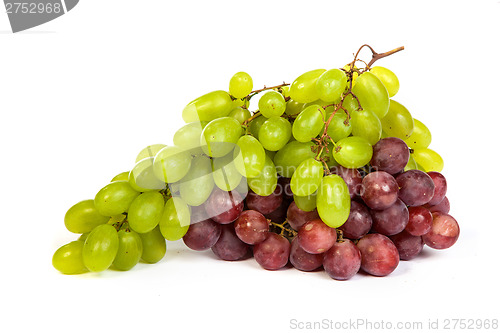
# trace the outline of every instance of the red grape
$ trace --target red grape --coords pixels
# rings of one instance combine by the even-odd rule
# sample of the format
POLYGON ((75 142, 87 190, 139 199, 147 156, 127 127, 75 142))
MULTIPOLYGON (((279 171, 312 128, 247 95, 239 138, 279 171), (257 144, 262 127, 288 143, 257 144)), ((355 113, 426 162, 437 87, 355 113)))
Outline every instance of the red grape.
POLYGON ((365 235, 369 232, 372 226, 372 218, 370 214, 370 210, 362 203, 355 201, 351 201, 351 209, 347 221, 341 226, 338 228, 343 231, 343 236, 350 239, 359 239, 365 235))
POLYGON ((250 247, 245 243, 240 240, 237 236, 235 232, 233 224, 226 224, 221 226, 221 234, 218 240, 212 248, 212 251, 221 259, 229 261, 233 261, 243 259, 248 254, 250 247))
POLYGON ((377 171, 368 174, 363 178, 361 190, 361 197, 367 206, 373 209, 383 209, 387 208, 396 202, 398 195, 398 184, 392 175, 383 171, 377 171))
POLYGON ((396 177, 397 184, 399 185, 399 197, 403 202, 409 206, 420 206, 429 202, 433 198, 435 186, 431 177, 425 172, 418 170, 409 170, 404 172, 396 177))
POLYGON ((312 254, 307 252, 299 245, 298 238, 296 237, 291 241, 290 261, 293 266, 298 269, 304 271, 312 271, 317 269, 322 266, 323 262, 323 254, 312 254))
POLYGON ((436 212, 432 213, 433 219, 432 227, 430 232, 422 236, 425 244, 432 248, 437 249, 445 249, 450 247, 456 242, 458 238, 460 233, 460 229, 458 224, 456 220, 450 215, 442 213, 436 212))
POLYGON ((345 238, 343 241, 335 243, 324 255, 323 260, 323 267, 330 277, 337 280, 348 280, 359 271, 361 264, 361 253, 357 246, 351 241, 345 238))
POLYGON ((236 220, 243 210, 243 199, 239 193, 235 191, 229 192, 224 191, 216 187, 204 205, 206 211, 210 218, 216 222, 223 224, 227 224, 232 222, 236 220))
POLYGON ((431 178, 432 179, 435 186, 434 194, 432 198, 428 203, 428 205, 432 205, 431 206, 439 204, 444 198, 446 194, 447 190, 447 184, 446 179, 441 173, 433 171, 434 172, 428 172, 428 174, 431 178))
POLYGON ((409 260, 414 258, 422 251, 424 244, 422 237, 418 236, 414 236, 405 231, 400 233, 389 237, 391 238, 397 249, 401 260, 409 260))
POLYGON ((269 230, 269 224, 266 218, 260 212, 253 210, 247 210, 242 212, 242 213, 234 223, 236 235, 244 242, 252 245, 263 241, 266 237, 269 230))
POLYGON ((376 276, 385 276, 393 272, 399 264, 399 254, 397 249, 393 242, 386 236, 375 233, 373 234, 369 234, 360 239, 357 245, 361 253, 361 269, 367 273, 376 276))
POLYGON ((277 209, 281 205, 283 198, 282 192, 279 186, 277 186, 274 192, 267 196, 258 196, 254 191, 249 191, 246 200, 247 207, 252 210, 256 210, 265 215, 270 213, 277 209))
POLYGON ((409 217, 408 209, 404 203, 398 198, 395 203, 389 207, 385 209, 381 210, 372 210, 371 214, 373 222, 372 230, 378 233, 388 236, 393 235, 399 233, 404 230, 408 223, 409 217))
POLYGON ((431 212, 426 208, 422 206, 415 207, 408 207, 409 215, 409 220, 407 225, 405 229, 408 233, 414 236, 421 236, 429 232, 432 226, 432 222, 433 218, 431 212))
POLYGON ((370 163, 373 168, 379 171, 384 171, 394 175, 395 174, 403 170, 408 162, 410 155, 408 147, 404 141, 395 137, 389 137, 379 140, 373 147, 373 155, 370 163))
POLYGON ((283 236, 272 232, 268 232, 265 240, 255 245, 253 253, 256 261, 264 268, 268 270, 276 270, 281 268, 285 266, 288 262, 291 246, 289 241, 283 236))
POLYGON ((298 232, 298 236, 299 245, 307 252, 313 254, 317 254, 326 252, 335 242, 337 237, 336 230, 328 226, 320 219, 316 219, 308 222, 301 227, 298 232))
POLYGON ((307 222, 312 220, 319 219, 319 215, 316 209, 312 211, 307 212, 302 210, 298 208, 294 201, 289 206, 287 212, 287 220, 290 225, 293 229, 298 230, 307 222))
POLYGON ((219 224, 210 219, 208 219, 190 225, 189 229, 183 238, 184 243, 191 249, 198 251, 203 251, 208 249, 215 245, 219 238, 221 234, 221 224, 219 224))

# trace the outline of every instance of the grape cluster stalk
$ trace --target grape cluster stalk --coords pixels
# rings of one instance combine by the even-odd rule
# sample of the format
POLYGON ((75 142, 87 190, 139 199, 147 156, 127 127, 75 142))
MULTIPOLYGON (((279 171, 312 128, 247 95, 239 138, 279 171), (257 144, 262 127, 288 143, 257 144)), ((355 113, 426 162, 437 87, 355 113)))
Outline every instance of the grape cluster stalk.
POLYGON ((196 251, 212 251, 215 257, 229 261, 255 259, 266 271, 293 267, 302 271, 324 271, 335 280, 349 280, 361 270, 373 276, 386 276, 394 271, 401 260, 410 260, 419 255, 425 246, 435 249, 447 249, 457 242, 460 231, 458 223, 450 214, 446 179, 441 172, 444 164, 440 155, 429 147, 432 138, 428 127, 415 118, 404 105, 393 99, 400 87, 399 78, 388 68, 373 65, 376 61, 401 51, 403 47, 379 54, 370 45, 362 45, 353 60, 341 68, 311 70, 297 77, 294 81, 254 90, 252 77, 247 72, 238 72, 229 80, 229 89, 210 92, 188 103, 181 113, 186 124, 173 134, 173 145, 153 144, 140 151, 130 171, 119 173, 92 198, 78 202, 67 211, 63 221, 68 231, 80 235, 78 239, 57 249, 53 256, 52 265, 63 274, 78 274, 112 269, 126 271, 141 263, 158 263, 166 254, 167 241, 182 240, 189 249, 196 251), (364 48, 371 50, 372 58, 368 63, 358 58, 364 48))

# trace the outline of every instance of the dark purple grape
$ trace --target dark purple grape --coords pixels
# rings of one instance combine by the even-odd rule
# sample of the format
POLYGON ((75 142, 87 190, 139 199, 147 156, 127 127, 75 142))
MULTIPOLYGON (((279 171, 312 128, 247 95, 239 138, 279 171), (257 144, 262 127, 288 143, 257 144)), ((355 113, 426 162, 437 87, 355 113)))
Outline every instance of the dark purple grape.
POLYGON ((215 255, 221 259, 228 261, 232 261, 239 260, 245 258, 249 251, 250 246, 240 240, 237 236, 235 232, 233 224, 226 224, 221 226, 221 234, 218 240, 212 248, 215 255))
POLYGON ((446 214, 448 214, 450 210, 450 203, 447 197, 445 196, 444 198, 439 204, 435 205, 432 206, 427 204, 423 206, 426 208, 432 213, 436 212, 440 212, 446 214))
POLYGON ((278 222, 280 223, 286 220, 287 214, 287 210, 290 204, 291 203, 287 200, 282 200, 282 201, 279 207, 270 213, 264 215, 266 218, 274 222, 278 222))
POLYGON ((369 209, 363 204, 359 202, 355 201, 351 201, 351 207, 348 219, 339 229, 343 232, 343 236, 350 239, 359 239, 365 235, 369 232, 372 226, 372 218, 369 209))
POLYGON ((432 213, 433 217, 433 222, 432 227, 430 232, 422 236, 425 244, 432 248, 437 249, 446 249, 452 246, 456 242, 458 238, 460 233, 460 229, 458 224, 456 220, 451 216, 447 214, 436 212, 437 213, 432 213))
POLYGON ((396 247, 399 253, 400 260, 409 260, 415 258, 422 250, 424 246, 424 243, 421 236, 414 236, 405 231, 400 233, 389 237, 396 247))
POLYGON ((421 236, 429 232, 432 226, 433 217, 430 211, 426 208, 422 206, 415 207, 408 207, 409 216, 409 220, 407 225, 405 229, 408 233, 414 236, 421 236))
POLYGON ((409 170, 397 176, 396 180, 399 187, 399 197, 403 202, 409 206, 420 206, 429 202, 433 198, 435 186, 432 178, 425 172, 418 170, 409 170))
POLYGON ((446 194, 447 190, 447 183, 446 179, 442 174, 438 172, 432 171, 433 172, 428 172, 428 174, 431 178, 432 179, 435 186, 434 194, 432 198, 428 203, 428 205, 432 205, 431 206, 439 204, 444 198, 446 194))
POLYGON ((268 196, 258 196, 254 191, 249 191, 246 200, 247 207, 252 210, 256 210, 265 215, 270 213, 277 209, 281 205, 283 198, 280 188, 277 186, 274 192, 268 196))
POLYGON ((255 245, 253 251, 254 256, 257 263, 265 269, 270 270, 276 270, 281 268, 285 266, 288 262, 290 254, 291 245, 287 238, 283 236, 272 232, 268 232, 265 240, 255 245))
POLYGON ((293 266, 298 269, 304 271, 312 271, 317 269, 322 266, 323 262, 323 254, 312 254, 307 252, 299 245, 298 238, 296 237, 291 241, 290 261, 293 266))
POLYGON ((243 199, 239 193, 234 191, 228 192, 222 190, 216 187, 204 205, 206 212, 210 218, 216 222, 223 224, 227 224, 232 222, 236 220, 243 210, 244 204, 243 199))
POLYGON ((278 180, 278 186, 280 189, 283 196, 283 199, 291 201, 292 199, 293 201, 293 193, 291 190, 290 184, 291 178, 281 177, 279 177, 278 180))
POLYGON ((399 254, 397 249, 393 242, 386 236, 375 233, 373 234, 369 234, 360 239, 357 245, 361 253, 361 269, 367 273, 376 276, 385 276, 393 272, 399 264, 399 254))
POLYGON ((409 148, 403 140, 395 137, 389 137, 379 140, 373 147, 373 155, 370 164, 375 170, 388 172, 393 175, 403 170, 408 162, 410 155, 409 148))
POLYGON ((247 210, 243 211, 234 224, 235 231, 240 240, 248 244, 252 245, 263 241, 266 237, 269 230, 269 224, 266 218, 260 212, 253 210, 247 210))
POLYGON ((397 234, 404 230, 408 223, 409 218, 409 214, 407 206, 398 198, 395 203, 389 207, 385 209, 381 210, 372 210, 371 214, 373 222, 372 230, 378 233, 388 236, 397 234))
POLYGON ((387 208, 396 202, 398 195, 398 185, 394 177, 388 173, 383 171, 376 171, 366 175, 363 179, 360 193, 363 200, 368 207, 374 209, 383 209, 387 208))
POLYGON ((336 166, 331 168, 331 172, 340 176, 344 180, 348 187, 351 200, 360 194, 362 181, 362 177, 360 173, 357 169, 353 169, 347 168, 340 166, 336 166))
POLYGON ((359 271, 361 264, 361 253, 357 246, 351 241, 345 238, 343 241, 335 243, 324 255, 323 260, 323 267, 330 277, 337 280, 347 280, 354 276, 359 271))
POLYGON ((187 232, 183 238, 184 243, 191 249, 198 251, 202 251, 212 248, 218 240, 221 234, 221 224, 219 224, 210 219, 208 219, 192 224, 191 224, 187 232))
POLYGON ((298 208, 294 201, 289 206, 287 212, 287 220, 290 225, 293 229, 298 230, 307 222, 312 220, 319 219, 319 215, 316 209, 312 211, 307 212, 302 210, 298 208))
POLYGON ((337 238, 336 230, 328 226, 320 219, 316 219, 308 222, 301 227, 298 231, 297 237, 300 245, 306 252, 313 254, 318 254, 326 252, 330 248, 334 245, 337 238))

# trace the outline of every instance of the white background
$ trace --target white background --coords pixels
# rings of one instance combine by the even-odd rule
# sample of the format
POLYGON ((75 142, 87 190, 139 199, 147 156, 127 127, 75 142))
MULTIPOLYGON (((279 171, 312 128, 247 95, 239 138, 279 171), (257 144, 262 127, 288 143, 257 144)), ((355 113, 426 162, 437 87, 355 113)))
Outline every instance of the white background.
MULTIPOLYGON (((499 319, 498 256, 498 180, 499 66, 500 3, 496 1, 402 1, 398 2, 376 1, 173 1, 82 0, 71 12, 61 18, 22 33, 12 35, 6 14, 0 12, 0 49, 1 239, 0 330, 4 332, 38 331, 61 332, 136 332, 284 332, 293 331, 290 321, 310 322, 326 319, 340 322, 361 319, 377 322, 418 321, 426 329, 429 321, 451 319, 499 319), (181 110, 189 101, 211 90, 227 89, 230 77, 239 70, 252 74, 255 88, 287 82, 310 69, 340 67, 352 60, 353 53, 366 42, 380 52, 404 45, 406 50, 377 63, 392 69, 400 77, 401 89, 396 98, 433 131, 431 147, 443 155, 452 210, 461 227, 461 236, 455 247, 442 251, 427 249, 416 260, 401 263, 394 273, 382 279, 359 274, 348 282, 333 281, 324 272, 306 273, 291 269, 274 272, 262 270, 253 259, 242 262, 221 262, 211 252, 195 253, 179 242, 169 243, 166 258, 156 265, 139 264, 131 271, 65 276, 51 268, 51 255, 60 246, 78 237, 64 229, 63 218, 68 207, 81 200, 90 198, 116 174, 130 169, 139 150, 152 143, 170 143, 175 130, 182 125, 181 110)), ((369 51, 360 56, 369 61, 369 51)))

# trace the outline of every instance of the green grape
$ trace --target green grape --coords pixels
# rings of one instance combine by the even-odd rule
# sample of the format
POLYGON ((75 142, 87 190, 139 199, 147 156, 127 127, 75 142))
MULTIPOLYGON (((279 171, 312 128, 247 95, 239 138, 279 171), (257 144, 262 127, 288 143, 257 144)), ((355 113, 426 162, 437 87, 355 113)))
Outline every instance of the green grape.
POLYGON ((382 125, 380 120, 376 114, 369 110, 364 109, 359 111, 355 111, 351 113, 352 135, 365 138, 371 145, 375 144, 380 140, 382 132, 382 125))
POLYGON ((401 104, 393 100, 390 100, 389 110, 385 117, 381 119, 382 127, 383 131, 390 137, 396 137, 404 140, 410 137, 413 132, 414 126, 414 122, 412 117, 409 111, 401 104))
POLYGON ((214 186, 214 181, 212 175, 212 164, 210 158, 204 155, 200 155, 193 158, 190 171, 188 173, 180 182, 179 187, 179 192, 182 199, 190 206, 198 206, 204 203, 210 195, 214 186))
POLYGON ((295 115, 300 113, 304 108, 306 103, 300 103, 291 99, 289 100, 288 101, 286 107, 285 114, 290 115, 295 115))
POLYGON ((293 174, 299 165, 303 161, 309 158, 313 158, 316 154, 312 151, 313 143, 311 142, 303 142, 293 141, 286 144, 282 149, 278 150, 273 160, 276 166, 277 172, 282 176, 287 178, 291 178, 293 174))
POLYGON ((77 233, 85 233, 89 232, 97 226, 108 222, 110 216, 104 216, 99 213, 96 208, 93 200, 90 199, 81 201, 72 206, 66 213, 64 218, 64 222, 66 227, 70 232, 77 233))
POLYGON ((186 175, 190 168, 192 157, 189 153, 176 146, 167 146, 158 152, 153 161, 153 170, 154 174, 157 178, 165 183, 173 183, 180 180, 186 175))
POLYGON ((245 97, 250 94, 253 88, 253 81, 250 75, 245 72, 239 72, 234 74, 230 80, 229 85, 229 93, 234 97, 240 99, 245 97))
POLYGON ((419 149, 414 149, 411 155, 414 159, 417 164, 423 168, 425 172, 430 172, 432 171, 441 172, 444 166, 444 162, 442 158, 438 153, 431 149, 427 148, 417 148, 419 149))
POLYGON ((213 172, 212 176, 216 186, 225 191, 231 191, 235 189, 240 183, 242 176, 240 172, 236 168, 232 155, 229 154, 223 157, 215 158, 213 161, 213 172))
POLYGON ((317 207, 319 216, 324 223, 333 228, 337 228, 344 224, 348 217, 350 212, 350 204, 351 202, 348 188, 344 180, 339 175, 330 175, 323 177, 317 196, 317 207))
POLYGON ((184 150, 188 150, 192 155, 204 153, 203 152, 200 145, 200 137, 202 132, 204 128, 207 124, 207 122, 197 122, 192 122, 185 125, 176 131, 173 137, 173 141, 174 145, 184 150))
POLYGON ((236 107, 230 112, 228 116, 235 119, 241 124, 249 118, 251 117, 251 115, 250 111, 246 108, 240 107, 236 107))
POLYGON ((77 240, 69 243, 60 247, 54 254, 52 260, 53 267, 63 274, 79 274, 84 273, 88 271, 87 267, 84 265, 83 261, 82 252, 85 241, 77 240))
POLYGON ((261 115, 252 120, 249 124, 249 131, 255 138, 259 139, 259 136, 258 136, 260 129, 262 125, 268 118, 265 117, 261 115))
POLYGON ((233 150, 236 143, 242 134, 241 124, 235 119, 230 117, 223 117, 214 120, 207 124, 201 135, 201 143, 203 151, 208 155, 212 157, 221 157, 227 154, 233 150))
POLYGON ((294 194, 293 196, 295 203, 299 209, 303 210, 304 211, 313 211, 317 206, 317 192, 314 193, 308 196, 301 197, 294 194))
POLYGON ((331 103, 340 100, 342 94, 346 88, 347 84, 347 78, 345 72, 339 69, 330 69, 330 70, 323 72, 316 82, 316 88, 319 98, 326 102, 331 103))
POLYGON ((218 118, 227 116, 233 108, 233 102, 230 95, 225 91, 217 90, 219 91, 213 91, 198 98, 189 103, 183 110, 182 115, 183 120, 187 123, 198 121, 205 121, 209 122, 218 118))
POLYGON ((136 163, 148 157, 152 157, 154 158, 158 152, 166 146, 165 144, 154 144, 148 146, 141 150, 137 156, 135 161, 136 163))
POLYGON ((271 90, 262 95, 258 102, 259 110, 263 116, 267 118, 274 117, 278 117, 282 115, 285 111, 286 107, 286 103, 284 99, 283 95, 278 92, 271 90))
POLYGON ((123 172, 116 175, 116 176, 112 178, 110 182, 113 182, 119 180, 128 180, 129 172, 128 170, 127 172, 123 172))
POLYGON ((408 162, 404 169, 404 171, 413 170, 417 170, 419 169, 417 164, 411 154, 408 162))
POLYGON ((103 271, 110 267, 117 254, 119 243, 118 234, 116 230, 112 225, 105 224, 98 226, 92 230, 85 241, 82 251, 83 262, 88 269, 93 272, 98 272, 103 271))
POLYGON ((166 202, 163 214, 159 223, 160 231, 164 238, 170 241, 180 240, 186 233, 188 231, 190 223, 190 211, 188 206, 181 198, 177 197, 172 197, 166 202))
POLYGON ((257 139, 252 136, 248 135, 244 135, 238 140, 237 144, 238 148, 233 151, 234 164, 239 173, 243 176, 249 178, 257 177, 263 169, 265 162, 265 151, 261 144, 257 139))
POLYGON ((352 92, 356 95, 363 109, 367 109, 373 112, 381 119, 387 114, 389 106, 389 96, 387 90, 379 79, 375 75, 370 72, 365 72, 359 76, 356 81, 356 85, 352 88, 352 92))
POLYGON ((152 231, 145 233, 139 234, 141 241, 143 249, 141 259, 148 263, 155 263, 161 260, 165 256, 166 250, 166 243, 165 239, 161 233, 159 227, 155 227, 152 231))
POLYGON ((244 99, 237 99, 233 100, 233 104, 232 109, 233 111, 234 108, 241 107, 248 109, 248 108, 250 104, 249 100, 246 98, 242 98, 244 99))
POLYGON ((113 268, 124 271, 130 270, 132 268, 138 263, 142 255, 143 249, 141 238, 137 232, 133 231, 120 230, 118 233, 118 237, 119 243, 118 250, 115 258, 113 262, 113 268))
POLYGON ((324 173, 323 164, 313 158, 310 158, 303 161, 298 167, 291 178, 290 185, 293 194, 304 197, 304 196, 308 196, 316 192, 321 182, 324 173))
POLYGON ((158 192, 153 191, 140 194, 132 203, 130 206, 127 219, 129 223, 130 228, 139 233, 145 233, 151 231, 157 226, 162 215, 165 201, 162 194, 158 192))
POLYGON ((333 167, 339 166, 338 162, 337 162, 333 156, 333 153, 335 149, 333 143, 329 143, 327 147, 327 149, 323 149, 323 150, 320 156, 321 156, 321 158, 327 165, 330 170, 333 167))
POLYGON ((333 154, 336 161, 342 166, 348 168, 359 168, 364 166, 371 160, 373 153, 372 147, 366 139, 360 137, 352 136, 343 139, 337 142, 336 148, 333 154))
POLYGON ((277 186, 277 178, 278 180, 276 169, 274 164, 270 157, 266 155, 265 160, 265 164, 263 169, 260 174, 256 177, 248 179, 248 187, 258 195, 261 196, 267 196, 273 193, 277 186))
POLYGON ((355 112, 360 110, 361 109, 357 99, 353 97, 353 96, 349 94, 350 95, 345 96, 343 101, 342 106, 347 110, 349 114, 353 114, 355 112))
POLYGON ((417 119, 413 118, 414 123, 413 132, 408 138, 404 140, 408 147, 415 149, 426 148, 431 144, 432 138, 430 130, 421 122, 417 119))
POLYGON ((379 79, 384 85, 388 91, 389 97, 393 97, 398 91, 400 86, 399 81, 396 75, 390 70, 386 68, 379 66, 375 66, 370 69, 370 72, 376 75, 379 79))
POLYGON ((133 189, 139 192, 144 192, 152 190, 160 190, 166 188, 166 184, 155 176, 154 169, 154 157, 147 157, 137 163, 130 172, 128 179, 129 183, 133 189))
POLYGON ((318 135, 323 127, 325 123, 325 110, 321 106, 317 105, 312 105, 307 107, 298 115, 293 124, 292 131, 294 137, 297 141, 302 142, 307 142, 318 135))
MULTIPOLYGON (((346 113, 339 109, 334 115, 329 124, 327 131, 327 133, 334 142, 336 142, 344 138, 349 136, 352 132, 352 125, 348 118, 346 113)), ((326 115, 327 121, 331 117, 331 113, 326 115)))
POLYGON ((261 126, 259 130, 259 134, 258 138, 263 147, 267 150, 276 151, 280 149, 286 145, 290 138, 292 134, 292 130, 291 125, 285 118, 279 117, 271 117, 266 120, 261 126))
POLYGON ((292 99, 300 103, 307 103, 312 102, 320 98, 316 88, 316 83, 318 79, 326 70, 324 69, 318 69, 304 73, 294 80, 290 87, 289 93, 291 98, 292 99))
POLYGON ((139 193, 131 187, 128 181, 115 181, 102 188, 96 195, 94 201, 95 207, 100 215, 110 216, 117 215, 127 211, 130 205, 139 194, 139 193))

